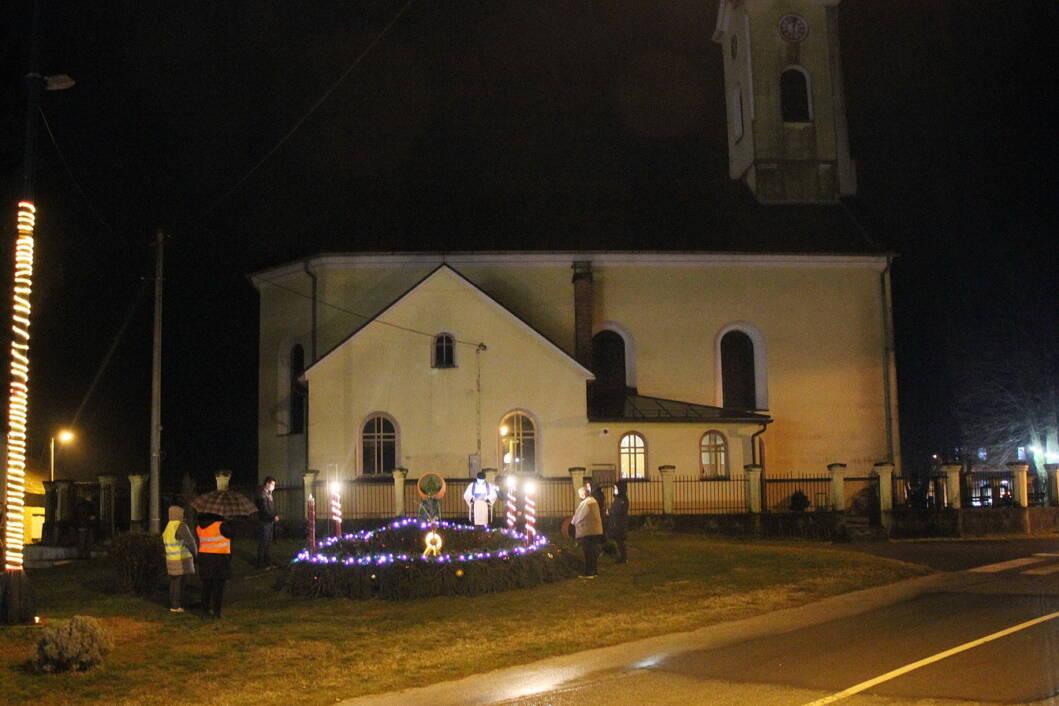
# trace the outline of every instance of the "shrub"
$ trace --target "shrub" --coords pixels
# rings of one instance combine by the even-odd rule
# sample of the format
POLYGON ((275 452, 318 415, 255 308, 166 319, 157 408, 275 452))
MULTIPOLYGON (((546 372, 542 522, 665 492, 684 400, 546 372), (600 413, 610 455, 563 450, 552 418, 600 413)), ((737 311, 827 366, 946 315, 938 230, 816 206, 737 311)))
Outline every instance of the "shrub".
POLYGON ((797 489, 790 497, 790 510, 793 512, 804 512, 809 507, 810 503, 809 499, 805 493, 801 489, 797 489))
POLYGON ((33 666, 36 671, 44 673, 53 673, 73 670, 86 671, 102 663, 105 656, 113 647, 112 640, 99 622, 93 618, 85 616, 75 616, 68 620, 60 621, 45 627, 37 645, 33 666))
POLYGON ((113 537, 109 551, 111 569, 116 590, 123 593, 134 593, 138 595, 148 595, 156 588, 165 570, 164 548, 160 535, 129 533, 113 537))

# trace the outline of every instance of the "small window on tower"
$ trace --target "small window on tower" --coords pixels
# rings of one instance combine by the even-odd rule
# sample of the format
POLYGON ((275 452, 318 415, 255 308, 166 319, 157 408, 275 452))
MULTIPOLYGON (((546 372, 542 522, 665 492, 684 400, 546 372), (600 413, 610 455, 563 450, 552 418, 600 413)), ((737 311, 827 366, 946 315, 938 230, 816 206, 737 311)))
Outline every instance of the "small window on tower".
POLYGON ((734 141, 738 142, 744 137, 744 126, 743 103, 742 98, 741 87, 738 83, 733 90, 731 101, 731 121, 734 141))
POLYGON ((811 122, 811 112, 808 75, 799 67, 790 67, 782 73, 780 84, 782 118, 783 122, 800 123, 811 122))

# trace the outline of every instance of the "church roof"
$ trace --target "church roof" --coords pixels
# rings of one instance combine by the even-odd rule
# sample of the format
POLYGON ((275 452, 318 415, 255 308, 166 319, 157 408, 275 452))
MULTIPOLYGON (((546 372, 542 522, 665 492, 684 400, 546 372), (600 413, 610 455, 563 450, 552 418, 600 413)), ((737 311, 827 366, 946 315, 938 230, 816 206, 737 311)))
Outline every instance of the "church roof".
MULTIPOLYGON (((332 354, 373 324, 378 323, 393 326, 397 325, 386 321, 384 317, 402 302, 407 299, 429 282, 440 276, 448 275, 471 291, 490 307, 498 311, 556 354, 567 363, 582 373, 587 380, 594 380, 594 374, 580 364, 577 360, 551 339, 502 304, 479 287, 447 264, 441 264, 415 283, 377 314, 366 321, 354 330, 307 368, 306 372, 317 366, 332 354)), ((478 344, 484 350, 484 344, 478 344)))
POLYGON ((622 396, 612 397, 598 396, 589 403, 589 420, 593 422, 611 422, 634 421, 659 422, 749 422, 767 424, 773 420, 770 416, 747 411, 723 408, 641 395, 637 393, 627 392, 622 396))

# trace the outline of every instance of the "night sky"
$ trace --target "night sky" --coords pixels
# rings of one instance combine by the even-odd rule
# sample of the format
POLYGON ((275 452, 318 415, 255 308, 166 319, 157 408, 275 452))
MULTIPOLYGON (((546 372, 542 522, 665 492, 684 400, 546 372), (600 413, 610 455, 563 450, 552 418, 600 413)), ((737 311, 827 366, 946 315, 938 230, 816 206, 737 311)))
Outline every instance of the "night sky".
MULTIPOLYGON (((257 295, 246 278, 251 271, 323 252, 452 248, 696 249, 694 234, 666 222, 665 214, 676 202, 710 203, 728 184, 720 47, 712 42, 716 2, 627 0, 415 0, 326 100, 291 134, 291 130, 405 6, 405 0, 173 2, 114 0, 103 3, 44 1, 43 74, 70 73, 77 86, 45 96, 43 108, 61 154, 41 124, 37 166, 38 276, 34 302, 30 456, 46 468, 49 433, 75 420, 81 439, 60 453, 60 475, 143 472, 148 468, 153 248, 154 229, 167 229, 163 415, 163 478, 173 486, 185 472, 203 480, 216 468, 231 468, 243 482, 256 476, 257 295)), ((1055 186, 1056 2, 844 0, 840 10, 851 150, 858 163, 859 194, 846 203, 875 241, 900 254, 894 272, 901 419, 906 464, 923 465, 931 451, 960 444, 953 391, 966 384, 951 356, 1015 313, 998 304, 1028 283, 1054 309, 1057 215, 1055 186)), ((25 131, 25 90, 30 1, 12 0, 1 9, 3 86, 0 110, 0 185, 4 262, 10 262, 25 131)))

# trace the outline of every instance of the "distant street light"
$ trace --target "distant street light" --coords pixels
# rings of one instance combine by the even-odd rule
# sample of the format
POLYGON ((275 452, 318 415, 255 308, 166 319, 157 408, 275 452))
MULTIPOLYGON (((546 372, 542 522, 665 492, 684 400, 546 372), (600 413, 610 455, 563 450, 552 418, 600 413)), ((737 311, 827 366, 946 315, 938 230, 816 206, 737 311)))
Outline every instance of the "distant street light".
POLYGON ((56 436, 52 436, 50 440, 50 480, 55 481, 55 444, 56 438, 62 444, 66 444, 74 440, 75 434, 69 430, 63 429, 56 436))

